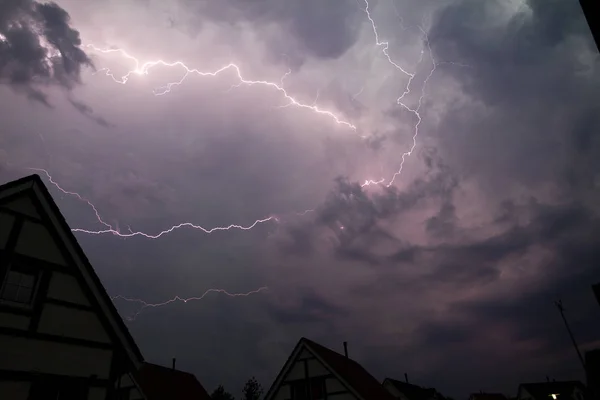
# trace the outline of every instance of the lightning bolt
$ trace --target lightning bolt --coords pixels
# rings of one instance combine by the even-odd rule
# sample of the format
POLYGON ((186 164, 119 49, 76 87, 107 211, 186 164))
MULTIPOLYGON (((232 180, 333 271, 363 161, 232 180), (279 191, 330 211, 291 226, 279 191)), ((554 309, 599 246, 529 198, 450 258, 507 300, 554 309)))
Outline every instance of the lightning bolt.
POLYGON ((79 194, 75 192, 64 190, 59 184, 53 180, 52 176, 49 174, 47 170, 39 168, 25 168, 28 170, 39 172, 41 172, 45 174, 49 182, 53 185, 60 191, 64 194, 74 196, 81 201, 87 203, 91 207, 94 212, 99 223, 100 223, 106 227, 110 230, 114 229, 112 226, 103 220, 94 204, 87 199, 83 197, 79 194))
MULTIPOLYGON (((278 108, 295 107, 308 110, 328 117, 338 124, 357 132, 358 128, 352 123, 344 119, 334 112, 320 108, 316 103, 319 97, 311 104, 301 102, 287 92, 283 85, 283 81, 292 73, 290 69, 284 74, 278 83, 264 80, 251 80, 243 76, 240 66, 234 63, 229 63, 214 71, 205 72, 188 66, 182 61, 168 62, 162 59, 151 61, 142 62, 137 58, 121 48, 102 48, 87 43, 86 47, 102 54, 116 53, 133 62, 134 68, 130 70, 119 78, 115 76, 109 68, 103 68, 96 72, 102 72, 116 83, 125 85, 132 75, 144 76, 157 66, 182 68, 184 72, 183 76, 178 80, 167 84, 153 91, 155 95, 160 96, 170 93, 173 88, 182 84, 190 75, 195 74, 202 77, 215 77, 227 71, 233 71, 238 81, 233 87, 248 86, 264 86, 272 89, 282 94, 287 103, 278 108)), ((412 137, 412 142, 408 151, 402 153, 399 169, 395 172, 387 183, 385 177, 378 180, 365 180, 361 187, 384 184, 389 188, 402 173, 406 159, 412 154, 417 144, 417 137, 419 133, 419 127, 422 121, 420 111, 427 83, 433 74, 437 66, 435 62, 426 32, 421 28, 432 61, 433 67, 429 74, 423 83, 417 107, 413 109, 404 102, 405 97, 411 92, 411 85, 416 74, 409 72, 398 63, 392 59, 389 53, 389 42, 381 40, 377 26, 371 14, 369 0, 364 0, 364 11, 371 26, 375 40, 375 45, 379 47, 390 65, 398 71, 408 77, 403 93, 397 99, 397 104, 415 116, 417 120, 412 137)), ((423 58, 423 51, 420 56, 419 65, 423 58)), ((354 97, 358 96, 359 92, 354 97)))
MULTIPOLYGON (((401 154, 401 162, 399 168, 385 186, 390 187, 398 176, 402 174, 405 162, 407 157, 411 156, 417 144, 417 137, 419 133, 419 127, 422 121, 420 111, 425 94, 425 89, 428 82, 435 71, 437 66, 430 45, 428 36, 424 29, 419 28, 423 35, 426 43, 433 66, 422 85, 421 92, 416 108, 412 108, 405 103, 404 99, 410 92, 411 84, 416 75, 415 73, 409 73, 393 60, 389 54, 389 42, 385 41, 381 41, 376 24, 370 13, 370 5, 368 0, 364 0, 365 6, 364 10, 371 25, 375 38, 376 46, 381 48, 384 55, 389 63, 396 69, 405 75, 409 77, 403 93, 397 100, 397 104, 412 114, 417 118, 417 122, 414 127, 414 133, 412 136, 412 144, 408 151, 401 154)), ((360 186, 362 187, 381 184, 385 182, 383 178, 377 181, 371 180, 367 180, 360 186)), ((423 59, 423 50, 418 63, 419 65, 423 59)))
MULTIPOLYGON (((112 234, 124 238, 140 236, 150 239, 157 239, 166 234, 181 228, 187 227, 203 231, 204 233, 209 234, 218 231, 224 231, 233 229, 246 230, 250 230, 258 225, 270 221, 279 222, 279 218, 275 216, 270 216, 266 218, 256 220, 251 224, 246 226, 235 224, 210 228, 206 228, 189 222, 181 223, 173 226, 154 235, 138 231, 133 231, 128 226, 128 233, 122 233, 117 229, 103 220, 94 204, 90 201, 76 192, 66 190, 59 185, 52 177, 47 170, 40 168, 26 168, 29 170, 41 172, 45 175, 51 184, 64 194, 73 196, 81 201, 86 203, 92 208, 95 213, 97 221, 106 227, 106 229, 96 231, 77 228, 71 228, 72 232, 78 232, 96 235, 107 234, 112 234)), ((309 211, 308 209, 305 213, 309 211)))
MULTIPOLYGON (((177 81, 169 83, 159 88, 154 90, 154 94, 158 96, 164 95, 170 92, 173 87, 181 85, 189 75, 194 74, 204 77, 208 76, 215 77, 226 71, 233 71, 238 79, 238 83, 235 87, 243 85, 252 86, 264 86, 273 89, 282 94, 284 98, 288 101, 288 106, 294 106, 300 108, 309 110, 315 113, 329 117, 338 124, 357 132, 357 127, 353 124, 343 119, 331 111, 322 109, 316 105, 305 104, 299 101, 288 93, 282 85, 275 82, 263 80, 252 80, 246 79, 242 74, 241 69, 236 63, 229 63, 214 71, 208 72, 201 71, 197 69, 188 67, 184 62, 180 61, 168 62, 161 59, 142 63, 137 58, 120 48, 103 49, 91 44, 87 44, 86 47, 103 54, 114 53, 118 53, 134 63, 135 67, 120 78, 118 78, 107 68, 100 69, 98 72, 103 72, 115 82, 121 84, 126 84, 132 75, 148 75, 151 69, 158 66, 171 67, 181 67, 185 72, 181 79, 177 81)), ((283 76, 281 81, 292 72, 290 71, 283 76)))
MULTIPOLYGON (((321 109, 317 104, 319 93, 312 104, 302 103, 288 93, 283 86, 283 82, 291 73, 290 68, 282 77, 279 83, 261 80, 249 80, 243 76, 240 67, 236 64, 230 63, 212 72, 205 72, 191 68, 181 61, 169 62, 162 60, 142 62, 122 49, 118 48, 103 49, 87 43, 86 47, 103 54, 117 53, 134 63, 135 68, 118 78, 106 67, 96 72, 103 72, 115 82, 120 84, 125 85, 132 75, 147 75, 156 66, 179 67, 186 71, 180 80, 169 83, 154 91, 155 95, 159 96, 169 93, 173 87, 181 85, 189 75, 194 74, 204 77, 208 76, 214 77, 226 71, 233 71, 238 79, 238 83, 232 87, 238 87, 242 85, 253 86, 264 86, 281 93, 288 103, 282 107, 293 106, 311 111, 328 117, 336 123, 357 132, 357 127, 331 111, 321 109)), ((411 85, 416 74, 407 71, 398 63, 393 60, 389 53, 389 42, 381 40, 376 23, 371 14, 369 0, 364 0, 364 11, 371 26, 375 40, 375 45, 380 48, 388 63, 396 70, 408 77, 403 93, 397 99, 397 104, 415 116, 417 120, 412 137, 412 142, 408 151, 402 153, 399 168, 387 183, 385 177, 378 180, 365 180, 361 187, 384 184, 387 188, 391 186, 402 173, 406 159, 411 156, 417 145, 417 139, 422 118, 420 112, 425 94, 425 89, 429 80, 435 72, 437 66, 426 31, 419 27, 422 34, 432 62, 432 68, 422 84, 420 96, 416 107, 412 108, 405 103, 404 99, 411 91, 411 85)), ((139 231, 133 231, 129 227, 127 233, 123 233, 103 220, 94 204, 76 192, 67 191, 54 181, 47 170, 39 168, 27 168, 45 174, 49 182, 64 194, 71 195, 88 204, 94 211, 97 221, 107 229, 99 230, 90 230, 79 228, 71 229, 75 232, 97 235, 110 234, 125 238, 138 236, 153 239, 157 239, 164 235, 185 227, 196 229, 208 234, 218 231, 224 231, 233 229, 244 230, 250 230, 259 225, 270 221, 279 222, 279 218, 273 215, 255 220, 252 224, 246 225, 233 224, 208 228, 188 222, 181 223, 154 234, 150 234, 139 231)), ((310 209, 300 213, 296 212, 299 217, 315 210, 310 209)), ((425 52, 421 50, 421 55, 417 66, 421 63, 425 52)), ((461 64, 452 62, 440 62, 461 66, 466 66, 461 64)), ((354 96, 359 95, 364 88, 354 96)))
MULTIPOLYGON (((309 111, 328 118, 337 124, 356 132, 358 128, 352 123, 334 112, 321 108, 317 104, 320 92, 311 104, 300 102, 284 88, 284 81, 291 73, 290 69, 282 76, 278 83, 264 80, 250 80, 243 75, 239 66, 234 63, 227 64, 216 70, 208 72, 189 67, 182 61, 168 62, 161 59, 152 61, 142 62, 121 48, 100 48, 92 44, 87 44, 86 47, 96 52, 104 54, 116 53, 133 62, 134 68, 118 79, 108 68, 99 69, 96 73, 103 73, 116 83, 125 85, 133 75, 144 76, 156 67, 181 68, 184 72, 180 79, 153 90, 154 95, 161 96, 170 93, 173 88, 182 84, 192 75, 203 77, 215 77, 229 71, 235 75, 237 82, 233 87, 248 86, 262 86, 280 93, 287 103, 281 107, 295 107, 309 111)), ((364 11, 371 26, 375 40, 375 44, 392 67, 408 78, 402 94, 397 98, 396 103, 414 116, 417 121, 413 128, 411 147, 402 154, 399 168, 387 182, 384 178, 377 180, 365 180, 361 187, 383 184, 389 188, 402 173, 406 159, 411 156, 417 145, 417 139, 422 119, 420 112, 425 94, 426 86, 439 64, 435 61, 427 33, 423 28, 419 27, 431 60, 432 68, 423 82, 416 107, 412 107, 406 104, 406 98, 411 92, 411 87, 416 74, 406 70, 389 55, 389 42, 381 40, 376 23, 372 16, 368 0, 364 0, 364 11)), ((94 211, 97 221, 107 229, 96 231, 76 228, 71 231, 95 235, 110 234, 125 238, 137 236, 152 239, 157 239, 180 228, 188 227, 210 234, 215 232, 235 229, 242 230, 250 230, 269 221, 280 222, 279 217, 273 216, 255 220, 252 224, 246 226, 235 224, 207 228, 188 222, 181 223, 155 234, 134 231, 128 226, 127 233, 122 233, 103 219, 93 203, 78 193, 64 189, 54 180, 47 170, 39 168, 27 168, 31 170, 43 173, 51 184, 64 194, 72 196, 85 203, 94 211)), ((162 307, 175 302, 186 302, 204 299, 210 293, 220 293, 230 297, 246 297, 269 289, 262 287, 246 293, 231 293, 223 289, 208 289, 199 297, 184 298, 176 296, 169 300, 159 303, 150 303, 142 299, 130 298, 120 295, 112 297, 113 301, 120 300, 141 306, 128 320, 133 321, 146 309, 162 307)), ((302 217, 315 210, 309 209, 302 212, 293 213, 302 217)), ((362 93, 364 87, 353 96, 353 101, 362 93)), ((423 50, 417 66, 423 61, 424 52, 423 50)), ((451 62, 442 62, 460 66, 464 65, 451 62)), ((345 226, 339 226, 342 231, 345 226)))
POLYGON ((171 299, 161 303, 149 303, 141 299, 131 298, 119 295, 110 298, 114 301, 118 299, 123 300, 127 302, 140 304, 141 308, 131 316, 126 318, 130 321, 134 321, 146 308, 155 308, 165 306, 171 303, 178 301, 185 303, 192 301, 201 300, 205 298, 210 293, 220 293, 230 297, 247 297, 269 289, 267 287, 261 287, 255 290, 243 293, 231 293, 223 289, 207 289, 201 296, 197 297, 184 298, 176 296, 171 299))

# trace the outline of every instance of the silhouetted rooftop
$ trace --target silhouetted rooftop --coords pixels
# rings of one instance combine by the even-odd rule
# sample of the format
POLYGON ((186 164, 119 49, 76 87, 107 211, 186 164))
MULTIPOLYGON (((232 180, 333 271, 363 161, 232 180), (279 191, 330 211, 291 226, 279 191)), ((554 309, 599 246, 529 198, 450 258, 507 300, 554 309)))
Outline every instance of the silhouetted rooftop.
POLYGON ((181 400, 210 400, 209 395, 194 375, 186 372, 149 363, 144 363, 139 372, 139 382, 142 389, 148 400, 160 400, 164 399, 181 400))
POLYGON ((310 348, 321 358, 344 380, 350 384, 355 391, 361 396, 366 399, 372 399, 391 400, 395 398, 365 369, 357 362, 328 348, 306 338, 302 338, 310 348))

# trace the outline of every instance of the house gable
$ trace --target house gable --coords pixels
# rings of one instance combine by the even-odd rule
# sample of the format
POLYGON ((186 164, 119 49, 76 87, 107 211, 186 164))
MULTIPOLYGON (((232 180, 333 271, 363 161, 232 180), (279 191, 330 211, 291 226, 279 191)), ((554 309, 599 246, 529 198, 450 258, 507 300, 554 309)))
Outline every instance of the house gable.
POLYGON ((2 208, 6 210, 11 211, 18 214, 25 215, 38 219, 42 219, 41 218, 33 202, 27 195, 23 195, 22 193, 18 193, 15 197, 11 196, 6 200, 2 202, 2 208))
POLYGON ((343 400, 363 400, 341 378, 311 349, 309 344, 303 339, 301 339, 284 365, 275 381, 265 396, 264 400, 288 400, 292 399, 292 390, 294 390, 294 386, 306 382, 315 385, 322 385, 328 400, 334 399, 343 400))
POLYGON ((520 384, 518 392, 518 400, 550 400, 556 396, 556 400, 582 400, 584 395, 585 387, 580 381, 553 381, 551 382, 528 383, 520 384))
MULTIPOLYGON (((93 269, 42 181, 36 174, 4 185, 0 186, 0 291, 0 339, 14 350, 10 354, 12 361, 5 365, 0 360, 0 374, 15 374, 19 371, 57 369, 57 359, 66 369, 55 372, 60 375, 73 376, 84 374, 95 375, 95 379, 102 383, 94 396, 101 398, 109 382, 114 382, 117 376, 127 370, 137 370, 143 361, 142 355, 93 269), (31 302, 21 302, 17 297, 8 300, 6 288, 10 279, 14 280, 16 276, 32 277, 31 302), (92 360, 97 364, 84 367, 86 360, 92 360), (21 361, 22 365, 14 365, 15 358, 21 361), (35 347, 39 349, 35 353, 29 350, 35 347), (30 360, 32 354, 40 355, 30 360), (44 362, 48 364, 48 368, 41 366, 44 362)), ((18 286, 17 292, 27 293, 28 287, 18 286)))
POLYGON ((313 387, 319 387, 323 384, 327 399, 380 400, 390 400, 394 398, 386 391, 382 385, 359 364, 355 361, 306 338, 302 338, 286 362, 264 400, 282 400, 291 399, 293 390, 300 388, 304 385, 308 385, 311 392, 313 387))

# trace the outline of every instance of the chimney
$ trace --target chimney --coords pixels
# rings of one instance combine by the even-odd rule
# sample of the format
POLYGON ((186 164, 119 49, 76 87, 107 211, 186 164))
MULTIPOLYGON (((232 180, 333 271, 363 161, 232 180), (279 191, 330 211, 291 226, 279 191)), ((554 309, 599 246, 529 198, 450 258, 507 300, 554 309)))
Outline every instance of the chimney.
POLYGON ((348 357, 348 344, 345 340, 343 343, 344 349, 344 354, 347 359, 348 357))
POLYGON ((176 358, 173 358, 172 361, 172 369, 174 372, 175 368, 176 358))
POLYGON ((409 383, 408 378, 408 377, 407 373, 404 373, 404 375, 406 383, 409 383))

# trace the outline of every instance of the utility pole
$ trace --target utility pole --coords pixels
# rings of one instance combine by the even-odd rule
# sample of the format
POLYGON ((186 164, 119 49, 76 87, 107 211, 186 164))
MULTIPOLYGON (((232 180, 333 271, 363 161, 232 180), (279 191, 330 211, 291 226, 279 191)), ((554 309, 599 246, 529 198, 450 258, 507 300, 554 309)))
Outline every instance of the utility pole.
POLYGON ((559 311, 563 320, 574 347, 577 353, 579 359, 584 369, 584 372, 587 372, 585 362, 582 356, 576 341, 564 314, 564 308, 562 304, 562 300, 559 300, 554 302, 559 311))

